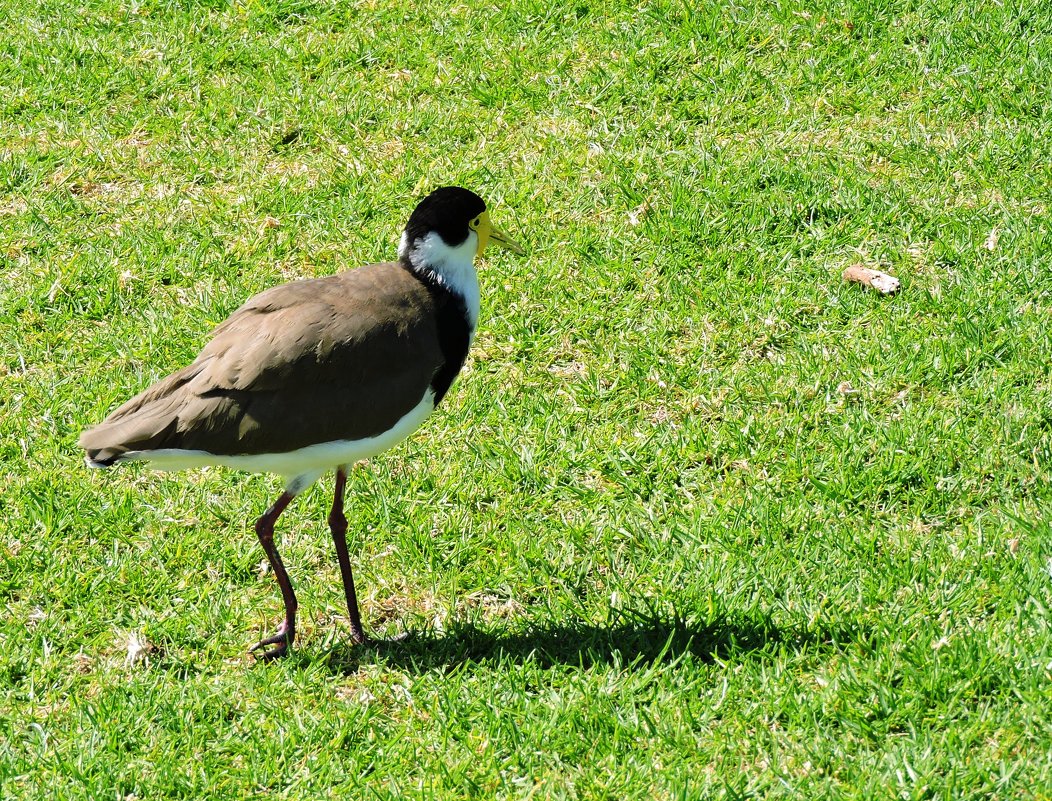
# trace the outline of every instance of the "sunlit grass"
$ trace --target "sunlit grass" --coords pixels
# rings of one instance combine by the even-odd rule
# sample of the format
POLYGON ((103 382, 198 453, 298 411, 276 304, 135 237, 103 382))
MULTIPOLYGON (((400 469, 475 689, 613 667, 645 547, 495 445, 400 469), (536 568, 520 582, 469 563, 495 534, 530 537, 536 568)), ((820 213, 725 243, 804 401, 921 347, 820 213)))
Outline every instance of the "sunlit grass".
POLYGON ((1052 161, 1052 14, 1043 4, 841 3, 443 4, 0 2, 0 598, 0 798, 700 798, 1048 798, 1052 786, 1049 477, 1052 437, 1049 165, 1052 161), (214 470, 167 475, 132 467, 100 474, 83 468, 76 435, 132 393, 194 357, 209 329, 251 294, 275 283, 393 257, 404 218, 426 190, 450 182, 479 190, 499 223, 529 247, 525 258, 497 254, 482 263, 483 319, 470 362, 440 410, 413 439, 354 471, 349 496, 350 540, 367 629, 383 638, 409 631, 407 642, 363 649, 349 643, 337 565, 324 520, 331 480, 302 495, 280 521, 281 548, 301 601, 302 633, 290 660, 257 666, 244 650, 277 623, 282 604, 250 525, 281 490, 278 479, 214 470), (886 299, 839 278, 853 262, 897 274, 903 292, 886 299), (131 638, 150 644, 143 660, 127 663, 131 638))

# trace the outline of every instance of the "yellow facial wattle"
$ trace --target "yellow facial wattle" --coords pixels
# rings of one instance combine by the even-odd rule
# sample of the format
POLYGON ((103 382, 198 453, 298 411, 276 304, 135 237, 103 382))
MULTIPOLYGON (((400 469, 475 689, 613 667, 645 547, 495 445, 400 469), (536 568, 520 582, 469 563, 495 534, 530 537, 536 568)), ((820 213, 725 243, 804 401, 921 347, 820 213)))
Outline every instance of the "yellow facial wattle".
POLYGON ((510 250, 520 255, 524 253, 523 249, 503 231, 492 224, 488 211, 484 211, 469 223, 469 227, 478 234, 478 246, 476 255, 481 256, 491 241, 496 245, 510 250))

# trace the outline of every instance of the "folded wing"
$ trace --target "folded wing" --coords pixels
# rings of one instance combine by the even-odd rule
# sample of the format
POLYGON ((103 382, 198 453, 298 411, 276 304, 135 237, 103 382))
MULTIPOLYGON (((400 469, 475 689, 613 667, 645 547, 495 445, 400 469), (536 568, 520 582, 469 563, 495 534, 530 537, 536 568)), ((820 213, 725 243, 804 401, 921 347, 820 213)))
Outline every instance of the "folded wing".
POLYGON ((94 462, 108 465, 127 453, 163 449, 200 450, 219 455, 280 453, 323 442, 360 439, 381 434, 420 402, 444 360, 438 344, 436 300, 416 278, 397 264, 379 264, 325 278, 294 282, 271 289, 249 300, 214 331, 211 340, 192 364, 168 376, 116 409, 102 424, 83 433, 80 443, 94 462))

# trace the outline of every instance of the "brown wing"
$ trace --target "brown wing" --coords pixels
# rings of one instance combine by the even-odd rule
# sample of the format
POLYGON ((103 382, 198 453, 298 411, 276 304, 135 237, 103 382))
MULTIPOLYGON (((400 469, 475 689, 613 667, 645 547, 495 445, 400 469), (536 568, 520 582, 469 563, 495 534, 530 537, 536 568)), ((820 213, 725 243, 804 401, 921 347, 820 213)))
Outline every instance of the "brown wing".
POLYGON ((158 382, 117 409, 100 425, 83 433, 80 442, 92 459, 106 464, 126 452, 170 448, 201 450, 224 455, 290 451, 314 443, 369 437, 382 433, 418 404, 444 359, 438 344, 435 300, 415 277, 397 264, 379 264, 321 279, 294 282, 265 291, 249 300, 214 331, 211 340, 192 364, 158 382))

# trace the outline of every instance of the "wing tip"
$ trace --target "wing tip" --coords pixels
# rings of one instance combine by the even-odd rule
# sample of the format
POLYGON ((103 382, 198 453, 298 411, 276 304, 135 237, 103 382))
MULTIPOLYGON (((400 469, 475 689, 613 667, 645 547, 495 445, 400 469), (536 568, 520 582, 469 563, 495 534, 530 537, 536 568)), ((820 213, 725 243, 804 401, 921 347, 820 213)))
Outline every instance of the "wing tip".
POLYGON ((86 452, 84 458, 85 464, 92 469, 101 469, 110 467, 117 462, 122 460, 125 456, 125 452, 109 448, 85 448, 86 452))
POLYGON ((85 455, 84 459, 85 463, 89 468, 96 469, 102 469, 110 467, 117 461, 116 457, 105 459, 98 459, 94 458, 90 455, 85 455))

